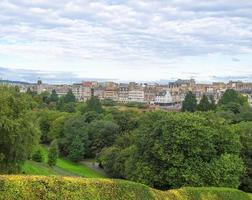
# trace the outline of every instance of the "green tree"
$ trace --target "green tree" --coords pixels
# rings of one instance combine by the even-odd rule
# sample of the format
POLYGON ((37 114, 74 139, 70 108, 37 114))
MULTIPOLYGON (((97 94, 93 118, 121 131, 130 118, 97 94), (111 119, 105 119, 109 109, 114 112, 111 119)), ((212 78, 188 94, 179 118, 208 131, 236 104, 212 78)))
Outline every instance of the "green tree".
POLYGON ((31 111, 30 96, 20 93, 11 87, 4 87, 0 86, 0 150, 0 173, 16 173, 20 171, 20 168, 23 163, 31 154, 34 148, 38 143, 40 134, 37 122, 36 121, 33 112, 31 111))
POLYGON ((113 118, 115 122, 119 127, 120 132, 129 132, 135 129, 138 125, 138 121, 139 117, 138 113, 131 111, 114 111, 113 113, 112 111, 113 118))
POLYGON ((68 149, 69 149, 69 152, 68 157, 71 161, 76 162, 82 160, 84 157, 85 148, 84 150, 84 144, 83 144, 81 139, 80 136, 77 135, 73 140, 70 145, 68 149))
POLYGON ((57 93, 55 89, 53 89, 50 96, 50 102, 58 102, 59 98, 57 93))
MULTIPOLYGON (((120 148, 118 154, 106 152, 105 158, 101 152, 102 163, 105 169, 111 154, 112 160, 116 161, 111 170, 115 169, 115 174, 119 172, 116 169, 120 169, 119 174, 124 178, 150 185, 150 186, 163 189, 172 188, 177 188, 185 186, 224 186, 238 188, 238 181, 241 176, 244 168, 242 160, 239 157, 241 145, 237 134, 222 119, 211 113, 168 113, 159 111, 155 112, 146 113, 140 121, 140 126, 132 133, 130 147, 120 148), (218 181, 213 181, 217 174, 224 174, 218 181), (131 153, 125 156, 128 153, 122 154, 124 150, 131 153), (222 168, 218 167, 225 162, 222 168)), ((111 166, 111 163, 107 165, 111 166)))
POLYGON ((63 135, 58 141, 60 152, 63 156, 69 157, 69 154, 74 151, 76 151, 72 149, 76 146, 76 138, 78 138, 81 143, 80 145, 84 147, 80 149, 82 150, 81 155, 86 156, 88 151, 89 144, 89 140, 87 128, 87 124, 84 117, 80 115, 76 114, 74 114, 65 121, 64 126, 63 135))
POLYGON ((53 140, 50 145, 50 147, 48 153, 48 161, 47 161, 50 166, 52 166, 56 165, 57 160, 58 156, 58 147, 57 140, 53 140))
POLYGON ((241 189, 247 192, 252 192, 252 122, 242 122, 234 126, 237 133, 240 137, 240 138, 242 145, 241 155, 244 161, 246 166, 246 170, 244 175, 242 178, 242 180, 240 188, 241 189))
POLYGON ((210 104, 211 110, 215 110, 216 108, 216 103, 213 95, 210 95, 210 104))
POLYGON ((97 97, 93 96, 88 100, 87 101, 86 103, 87 105, 85 108, 86 113, 88 111, 95 111, 97 113, 102 113, 103 111, 102 106, 99 99, 97 97))
POLYGON ((208 111, 212 109, 210 108, 212 108, 207 96, 205 95, 203 95, 197 107, 197 110, 202 111, 208 111))
POLYGON ((38 148, 32 155, 32 160, 38 162, 43 162, 44 160, 44 156, 41 148, 38 148))
POLYGON ((190 90, 186 95, 184 101, 182 103, 182 111, 184 112, 186 111, 191 112, 195 112, 197 109, 197 102, 195 94, 193 94, 190 90))
POLYGON ((64 133, 64 127, 65 123, 69 116, 68 114, 64 114, 63 112, 62 116, 57 117, 51 124, 49 130, 47 137, 49 141, 51 141, 55 139, 59 139, 63 137, 64 133))
POLYGON ((76 101, 76 99, 71 89, 69 89, 69 90, 65 96, 64 97, 64 103, 71 103, 69 102, 75 103, 76 101))
POLYGON ((72 113, 76 112, 75 105, 75 103, 73 102, 68 102, 70 103, 65 103, 63 109, 64 112, 72 113))
POLYGON ((219 100, 218 104, 219 106, 223 105, 227 105, 231 103, 235 103, 240 105, 241 106, 248 104, 248 102, 247 97, 243 96, 238 92, 232 89, 227 89, 224 93, 220 100, 219 100))
POLYGON ((101 121, 95 121, 89 124, 88 128, 88 132, 90 143, 90 151, 91 156, 95 156, 99 153, 100 153, 103 148, 107 147, 112 146, 116 139, 120 134, 118 125, 112 122, 99 120, 101 121))
POLYGON ((66 114, 58 111, 53 111, 46 109, 42 109, 37 113, 39 121, 40 128, 41 132, 41 142, 45 144, 49 144, 51 141, 48 137, 48 135, 50 131, 53 121, 57 119, 59 117, 63 115, 65 115, 66 114))

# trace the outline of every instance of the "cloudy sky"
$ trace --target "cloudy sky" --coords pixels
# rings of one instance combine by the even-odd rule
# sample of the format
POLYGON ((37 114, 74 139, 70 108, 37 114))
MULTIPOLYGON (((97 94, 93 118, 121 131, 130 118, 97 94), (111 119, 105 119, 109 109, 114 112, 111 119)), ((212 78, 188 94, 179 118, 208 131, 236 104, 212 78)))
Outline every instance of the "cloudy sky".
POLYGON ((200 81, 209 82, 215 80, 225 80, 232 79, 248 81, 252 81, 252 0, 129 0, 10 0, 0 0, 0 77, 25 81, 30 81, 41 77, 47 80, 80 80, 85 78, 110 79, 121 81, 133 80, 140 81, 172 80, 178 78, 194 78, 200 81))

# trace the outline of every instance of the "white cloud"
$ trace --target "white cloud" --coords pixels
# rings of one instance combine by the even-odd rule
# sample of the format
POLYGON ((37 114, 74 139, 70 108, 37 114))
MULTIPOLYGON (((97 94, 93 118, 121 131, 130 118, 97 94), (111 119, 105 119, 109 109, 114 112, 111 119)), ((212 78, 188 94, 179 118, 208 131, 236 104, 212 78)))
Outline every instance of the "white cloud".
MULTIPOLYGON (((104 66, 108 71, 113 70, 125 71, 124 76, 116 72, 107 73, 116 78, 135 78, 142 75, 146 70, 145 79, 165 78, 169 73, 180 75, 182 71, 188 71, 186 67, 190 64, 190 69, 193 73, 201 65, 201 61, 208 62, 213 62, 222 66, 205 66, 206 71, 218 69, 222 74, 227 65, 233 68, 229 71, 235 72, 240 63, 249 68, 252 59, 247 59, 243 62, 233 62, 233 58, 243 54, 245 58, 252 57, 252 2, 248 0, 237 1, 233 0, 217 0, 207 1, 185 0, 158 1, 142 0, 137 1, 131 0, 126 1, 104 0, 53 0, 1 0, 0 5, 0 65, 11 67, 17 66, 30 68, 34 67, 39 68, 61 70, 90 71, 90 74, 95 74, 95 69, 100 77, 104 66), (200 59, 208 55, 215 55, 210 60, 200 59), (229 57, 225 64, 220 55, 224 55, 229 57), (134 75, 131 70, 133 67, 138 69, 134 75), (191 63, 187 60, 192 58, 197 61, 191 63), (163 73, 164 67, 168 73, 163 73), (150 71, 156 70, 155 74, 150 71)), ((104 74, 105 79, 108 74, 104 74)))

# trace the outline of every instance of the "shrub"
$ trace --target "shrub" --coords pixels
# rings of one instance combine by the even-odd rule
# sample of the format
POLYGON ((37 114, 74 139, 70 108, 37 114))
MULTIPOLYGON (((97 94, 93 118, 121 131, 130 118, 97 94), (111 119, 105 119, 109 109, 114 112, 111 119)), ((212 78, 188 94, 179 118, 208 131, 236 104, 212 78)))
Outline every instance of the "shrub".
POLYGON ((180 188, 182 189, 163 191, 155 190, 144 185, 126 181, 105 179, 88 179, 68 177, 60 178, 62 177, 22 176, 0 176, 0 200, 13 199, 20 200, 24 199, 37 200, 37 199, 44 200, 56 199, 61 200, 69 199, 74 200, 126 200, 170 200, 252 200, 252 197, 242 191, 226 188, 180 188))
POLYGON ((51 167, 52 166, 56 165, 57 157, 58 159, 58 148, 57 141, 55 140, 53 140, 50 146, 48 154, 48 163, 51 167))
POLYGON ((38 162, 43 162, 44 160, 44 156, 42 151, 40 148, 36 150, 32 155, 32 160, 38 162))

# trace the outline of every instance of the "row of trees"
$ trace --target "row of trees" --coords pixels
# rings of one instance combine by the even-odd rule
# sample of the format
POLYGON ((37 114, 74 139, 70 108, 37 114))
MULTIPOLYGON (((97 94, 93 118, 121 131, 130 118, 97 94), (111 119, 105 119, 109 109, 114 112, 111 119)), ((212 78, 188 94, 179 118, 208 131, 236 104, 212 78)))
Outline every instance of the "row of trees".
POLYGON ((236 91, 232 89, 227 89, 219 101, 217 105, 216 104, 213 96, 206 97, 208 96, 204 95, 203 95, 198 105, 197 102, 196 96, 193 92, 189 91, 186 95, 184 100, 182 103, 182 111, 194 112, 197 111, 207 111, 214 110, 218 107, 224 110, 231 109, 234 113, 238 113, 240 108, 240 106, 248 106, 248 102, 247 98, 236 91))

